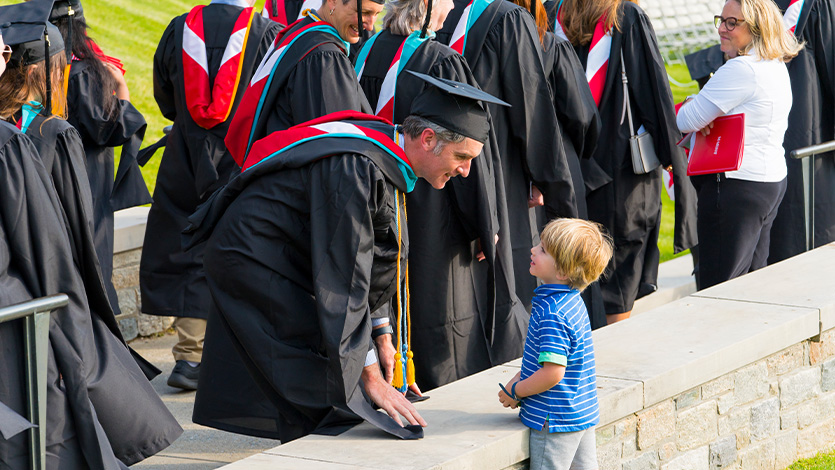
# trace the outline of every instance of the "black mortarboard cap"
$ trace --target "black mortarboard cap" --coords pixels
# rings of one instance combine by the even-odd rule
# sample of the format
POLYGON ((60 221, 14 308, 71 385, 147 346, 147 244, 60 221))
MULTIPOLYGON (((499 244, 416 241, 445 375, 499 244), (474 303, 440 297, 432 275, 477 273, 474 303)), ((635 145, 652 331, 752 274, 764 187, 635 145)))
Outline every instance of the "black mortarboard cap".
POLYGON ((410 114, 419 116, 442 127, 483 143, 487 140, 490 127, 488 120, 488 113, 486 107, 480 102, 497 104, 503 106, 511 105, 477 88, 467 84, 411 71, 407 71, 413 75, 427 82, 428 86, 416 97, 412 103, 410 114))
POLYGON ((64 51, 64 44, 60 31, 47 20, 52 6, 52 0, 32 0, 32 1, 0 7, 0 28, 5 44, 12 46, 13 52, 11 56, 10 63, 17 65, 31 65, 45 60, 46 56, 64 51))
POLYGON ((64 17, 79 17, 83 16, 83 8, 80 0, 55 0, 54 4, 50 13, 49 20, 53 22, 64 17))
MULTIPOLYGON (((35 64, 44 61, 47 72, 50 68, 50 57, 55 54, 64 51, 64 43, 59 30, 47 20, 55 0, 32 0, 27 2, 0 7, 0 31, 6 44, 12 47, 12 54, 9 63, 14 66, 35 64)), ((49 113, 51 109, 51 97, 48 93, 44 105, 45 112, 49 113)), ((46 73, 46 89, 51 91, 51 73, 46 73)))
POLYGON ((721 50, 718 44, 711 47, 686 55, 685 59, 691 78, 699 83, 699 87, 702 88, 714 73, 724 64, 725 60, 724 54, 721 50))

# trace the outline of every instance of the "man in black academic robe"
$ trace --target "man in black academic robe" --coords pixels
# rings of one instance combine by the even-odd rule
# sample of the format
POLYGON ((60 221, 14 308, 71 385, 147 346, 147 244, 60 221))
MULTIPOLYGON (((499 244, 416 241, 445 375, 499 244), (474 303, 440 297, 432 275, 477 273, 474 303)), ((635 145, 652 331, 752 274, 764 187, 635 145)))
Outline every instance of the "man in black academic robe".
MULTIPOLYGON (((805 42, 805 46, 798 55, 787 64, 792 86, 793 103, 783 144, 786 151, 787 175, 787 188, 772 228, 769 256, 769 265, 805 251, 806 243, 804 197, 803 181, 807 178, 802 162, 791 158, 789 154, 792 150, 835 140, 835 50, 835 0, 805 0, 795 32, 800 41, 805 42)), ((835 151, 814 157, 815 171, 815 247, 835 241, 835 151)), ((776 0, 777 5, 784 11, 790 0, 776 0)))
MULTIPOLYGON (((143 312, 153 315, 178 317, 174 325, 180 335, 180 341, 173 350, 177 364, 168 384, 189 390, 196 386, 197 374, 195 367, 187 362, 200 363, 209 303, 209 295, 204 275, 202 250, 196 249, 185 253, 181 247, 180 234, 187 225, 187 217, 218 188, 239 170, 223 143, 230 123, 226 119, 207 128, 197 123, 190 113, 185 87, 195 85, 185 82, 183 64, 183 36, 187 14, 172 20, 163 35, 154 58, 154 96, 163 116, 174 122, 166 144, 158 174, 153 204, 149 212, 140 267, 140 284, 143 312)), ((202 11, 210 85, 214 83, 235 23, 241 14, 246 14, 242 6, 217 3, 206 6, 202 11)), ((230 115, 234 113, 253 73, 278 33, 279 25, 254 13, 250 25, 236 90, 228 89, 225 93, 235 93, 230 115)), ((219 97, 213 94, 213 100, 220 101, 219 97)))
MULTIPOLYGON (((370 335, 372 319, 394 298, 398 304, 408 303, 407 271, 408 235, 405 194, 412 190, 419 175, 440 190, 452 176, 469 174, 471 160, 479 154, 489 131, 486 110, 477 103, 449 98, 430 88, 414 101, 413 112, 421 118, 410 116, 398 130, 382 119, 354 112, 337 113, 271 135, 255 144, 242 173, 216 194, 191 219, 191 245, 207 239, 205 263, 213 304, 210 316, 206 354, 196 398, 194 422, 231 431, 288 441, 312 432, 333 434, 364 419, 401 438, 418 438, 423 431, 402 428, 372 409, 362 392, 393 416, 404 411, 412 424, 420 423, 403 396, 381 377, 370 335), (462 141, 447 143, 434 152, 440 136, 424 121, 462 135, 462 141), (229 351, 235 351, 246 370, 230 367, 229 351), (213 341, 212 330, 222 331, 223 344, 213 341), (220 347, 228 354, 208 354, 220 347)), ((457 91, 491 96, 453 81, 457 91)))
MULTIPOLYGON (((486 144, 481 158, 475 159, 468 179, 454 179, 441 192, 431 188, 427 182, 420 180, 407 198, 410 243, 411 347, 414 352, 417 382, 423 390, 432 389, 519 357, 522 351, 528 316, 516 295, 513 279, 504 275, 511 268, 511 252, 497 253, 493 246, 499 227, 499 217, 506 223, 507 209, 504 199, 497 200, 492 158, 500 165, 494 148, 495 134, 491 133, 493 139, 486 144), (483 248, 484 261, 478 261, 483 248)), ((393 122, 400 123, 410 114, 412 102, 426 84, 408 70, 478 86, 463 56, 442 44, 427 38, 414 52, 399 72, 394 100, 393 122)), ((372 107, 377 109, 384 80, 395 55, 406 38, 387 29, 377 35, 363 63, 360 83, 372 107)))
MULTIPOLYGON (((570 173, 557 127, 557 120, 542 58, 542 51, 534 22, 527 10, 504 0, 475 0, 473 10, 477 2, 489 3, 467 33, 466 45, 462 52, 481 88, 510 104, 507 108, 490 105, 501 163, 503 189, 497 188, 497 195, 507 201, 509 233, 499 232, 499 246, 508 242, 512 251, 516 293, 529 311, 537 279, 528 274, 531 248, 538 243, 538 224, 533 210, 529 208, 530 195, 543 194, 547 217, 577 217, 576 201, 570 173)), ((455 0, 455 5, 437 36, 438 41, 449 44, 469 0, 455 0)))

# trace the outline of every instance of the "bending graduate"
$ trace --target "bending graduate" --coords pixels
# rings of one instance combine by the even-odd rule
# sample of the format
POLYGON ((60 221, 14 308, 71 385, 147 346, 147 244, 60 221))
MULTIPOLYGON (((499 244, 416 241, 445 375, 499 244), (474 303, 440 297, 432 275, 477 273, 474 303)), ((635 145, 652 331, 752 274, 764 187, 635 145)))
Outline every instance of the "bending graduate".
MULTIPOLYGON (((493 98, 469 86, 465 97, 450 95, 430 86, 413 102, 412 115, 396 128, 383 119, 354 112, 336 113, 271 135, 255 144, 243 172, 217 193, 190 220, 191 245, 207 239, 204 263, 213 300, 208 327, 223 329, 261 395, 260 399, 247 389, 248 383, 218 380, 211 388, 202 384, 212 360, 223 361, 224 357, 208 353, 219 345, 207 339, 195 412, 195 422, 236 432, 276 438, 286 441, 311 433, 335 434, 365 419, 381 429, 405 439, 422 437, 421 427, 400 427, 402 414, 411 426, 426 424, 412 405, 381 376, 371 336, 371 314, 395 298, 399 316, 408 315, 408 264, 408 234, 405 198, 420 176, 436 189, 442 189, 453 176, 468 176, 472 161, 480 152, 489 130, 486 110, 475 100, 493 98), (224 395, 234 395, 241 404, 220 409, 224 395), (372 410, 370 401, 380 406, 391 418, 372 410), (214 412, 213 420, 203 420, 198 412, 214 412)), ((461 91, 467 85, 451 81, 461 91)))

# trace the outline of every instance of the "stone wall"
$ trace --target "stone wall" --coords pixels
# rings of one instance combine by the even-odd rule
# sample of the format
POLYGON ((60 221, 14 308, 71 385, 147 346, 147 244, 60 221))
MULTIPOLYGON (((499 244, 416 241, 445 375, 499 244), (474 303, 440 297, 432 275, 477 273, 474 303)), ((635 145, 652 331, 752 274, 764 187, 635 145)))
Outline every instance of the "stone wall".
POLYGON ((112 278, 114 286, 117 292, 121 314, 116 317, 124 338, 129 341, 138 337, 154 336, 168 329, 173 321, 173 317, 160 317, 148 315, 141 313, 141 304, 139 290, 139 264, 141 256, 141 248, 136 248, 123 252, 114 254, 114 269, 112 278))
POLYGON ((118 323, 124 337, 128 341, 138 337, 153 336, 167 330, 173 321, 173 317, 159 317, 141 314, 141 301, 139 293, 139 267, 148 211, 148 207, 137 207, 116 212, 114 224, 114 267, 112 280, 117 293, 121 313, 117 318, 118 323))
POLYGON ((607 425, 597 428, 597 439, 600 470, 781 470, 795 461, 835 447, 835 328, 817 337, 800 343, 607 425))

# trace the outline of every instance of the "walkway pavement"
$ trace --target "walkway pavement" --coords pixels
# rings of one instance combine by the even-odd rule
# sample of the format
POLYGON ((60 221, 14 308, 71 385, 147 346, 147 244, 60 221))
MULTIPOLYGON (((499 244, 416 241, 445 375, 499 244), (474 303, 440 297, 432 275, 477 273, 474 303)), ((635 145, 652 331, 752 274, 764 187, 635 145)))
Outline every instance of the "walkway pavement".
POLYGON ((214 469, 279 445, 279 441, 255 438, 225 432, 193 424, 191 419, 194 402, 195 392, 185 392, 167 385, 166 381, 174 365, 170 349, 176 341, 176 335, 167 335, 156 338, 133 340, 130 345, 144 357, 161 369, 163 373, 152 381, 152 385, 183 428, 185 433, 169 447, 158 454, 130 468, 140 470, 201 470, 214 469))

